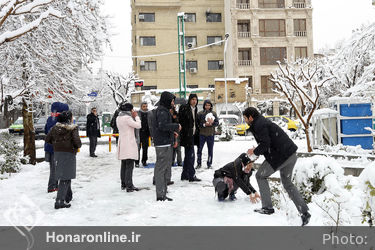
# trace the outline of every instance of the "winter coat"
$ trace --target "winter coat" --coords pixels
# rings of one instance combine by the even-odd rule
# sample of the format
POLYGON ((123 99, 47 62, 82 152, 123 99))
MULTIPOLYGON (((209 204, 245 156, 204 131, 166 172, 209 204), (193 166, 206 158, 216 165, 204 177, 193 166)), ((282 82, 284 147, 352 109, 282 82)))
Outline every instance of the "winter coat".
POLYGON ((127 111, 121 111, 116 119, 116 123, 119 130, 119 138, 117 152, 117 159, 122 160, 129 159, 138 160, 138 146, 136 136, 136 129, 141 129, 141 122, 138 116, 134 119, 131 115, 131 112, 127 111))
MULTIPOLYGON (((66 104, 58 102, 54 102, 51 106, 51 114, 50 118, 49 116, 45 125, 44 131, 46 135, 48 134, 50 130, 57 122, 57 118, 58 114, 64 112, 62 111, 67 111, 70 109, 69 108, 68 104, 66 104)), ((51 153, 55 152, 53 150, 53 146, 50 144, 45 142, 44 147, 45 152, 51 153)))
POLYGON ((139 114, 141 120, 141 124, 142 124, 141 128, 139 132, 140 132, 140 137, 143 138, 148 138, 150 136, 150 132, 148 124, 148 113, 147 111, 145 112, 141 110, 140 109, 139 114))
POLYGON ((252 193, 255 193, 256 191, 252 186, 250 183, 250 176, 252 175, 253 169, 247 174, 242 169, 242 161, 239 157, 233 162, 231 162, 227 164, 223 167, 215 171, 214 176, 214 178, 221 178, 228 177, 230 178, 248 195, 252 193))
POLYGON ((100 125, 98 116, 96 116, 92 113, 91 113, 87 115, 86 132, 86 136, 89 137, 101 137, 100 130, 100 125))
POLYGON ((57 123, 49 132, 46 137, 46 142, 53 145, 54 153, 54 158, 56 166, 56 175, 57 179, 62 180, 68 180, 76 178, 76 154, 78 150, 82 144, 78 133, 78 129, 77 125, 61 123, 57 123))
POLYGON ((210 100, 205 100, 203 106, 203 110, 198 113, 198 118, 200 135, 207 136, 214 136, 215 134, 215 126, 216 128, 219 124, 219 121, 216 112, 212 111, 213 106, 211 102, 210 100), (213 123, 212 126, 205 126, 206 120, 206 115, 210 113, 212 113, 215 118, 213 123), (204 106, 205 108, 206 103, 207 103, 211 104, 211 107, 209 111, 205 110, 204 106))
POLYGON ((116 122, 116 120, 120 111, 117 109, 114 114, 111 120, 110 125, 112 127, 114 135, 115 134, 117 134, 119 132, 118 129, 116 122))
POLYGON ((268 120, 262 116, 257 116, 254 120, 250 126, 249 130, 252 132, 258 144, 258 145, 254 151, 254 155, 263 155, 267 161, 275 170, 285 162, 290 156, 296 152, 298 147, 278 125, 268 120))
POLYGON ((179 127, 179 123, 173 123, 172 118, 172 114, 171 116, 170 109, 172 108, 171 103, 175 96, 169 92, 163 92, 159 101, 159 105, 153 118, 152 127, 153 134, 154 144, 156 146, 173 145, 174 141, 174 132, 178 132, 179 127))
POLYGON ((193 118, 193 113, 190 104, 190 100, 194 97, 198 97, 194 94, 190 94, 189 97, 188 103, 181 106, 179 110, 179 114, 178 118, 180 123, 182 127, 180 134, 180 136, 181 146, 188 147, 192 147, 195 145, 199 145, 199 125, 197 111, 198 102, 194 111, 195 113, 195 122, 193 118), (193 131, 194 123, 196 128, 195 132, 193 135, 193 131))

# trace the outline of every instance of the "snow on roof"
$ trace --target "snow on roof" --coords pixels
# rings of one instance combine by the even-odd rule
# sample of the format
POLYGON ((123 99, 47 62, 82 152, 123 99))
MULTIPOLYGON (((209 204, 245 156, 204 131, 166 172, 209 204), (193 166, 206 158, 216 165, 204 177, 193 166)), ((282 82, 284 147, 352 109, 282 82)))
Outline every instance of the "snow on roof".
POLYGON ((215 83, 217 81, 235 81, 236 84, 240 84, 241 82, 248 81, 248 79, 246 78, 216 78, 214 79, 215 83))
POLYGON ((333 115, 333 116, 338 114, 338 111, 332 109, 326 108, 322 108, 324 109, 319 109, 314 112, 313 115, 314 116, 318 116, 333 115))
POLYGON ((349 104, 360 103, 365 103, 372 102, 367 98, 361 98, 345 97, 333 96, 335 97, 331 97, 328 99, 329 103, 345 103, 349 104))
MULTIPOLYGON (((133 93, 131 94, 136 93, 134 94, 141 93, 146 93, 146 91, 153 92, 159 94, 165 91, 167 91, 175 94, 180 92, 180 89, 176 88, 177 89, 158 89, 144 90, 131 92, 133 93)), ((186 88, 186 92, 188 93, 193 92, 193 93, 199 91, 212 91, 215 89, 213 88, 186 88)))

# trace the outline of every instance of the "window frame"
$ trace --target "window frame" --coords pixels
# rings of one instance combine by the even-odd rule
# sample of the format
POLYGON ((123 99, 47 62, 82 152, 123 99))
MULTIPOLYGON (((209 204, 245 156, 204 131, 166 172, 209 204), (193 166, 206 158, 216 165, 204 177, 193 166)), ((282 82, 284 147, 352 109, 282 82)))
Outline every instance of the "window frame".
POLYGON ((284 59, 287 58, 287 48, 285 47, 261 47, 260 50, 260 65, 277 65, 277 61, 279 61, 283 64, 285 63, 284 59), (267 53, 268 55, 269 54, 271 49, 279 49, 279 58, 275 58, 275 61, 273 57, 271 57, 267 58, 267 53), (282 57, 282 51, 284 51, 284 57, 282 57), (261 55, 265 53, 265 57, 261 55), (271 61, 271 60, 274 60, 272 62, 271 61), (268 49, 268 53, 267 52, 268 49))
POLYGON ((285 19, 259 19, 259 36, 264 37, 285 37, 286 35, 286 24, 285 19), (270 25, 271 22, 277 22, 278 30, 267 30, 267 26, 270 25), (273 35, 277 33, 279 34, 277 35, 273 35))
POLYGON ((141 64, 140 66, 140 71, 157 71, 157 61, 144 61, 145 63, 146 64, 142 66, 141 64), (150 68, 150 64, 152 63, 155 63, 155 69, 148 69, 150 68), (149 66, 146 66, 147 65, 149 66))

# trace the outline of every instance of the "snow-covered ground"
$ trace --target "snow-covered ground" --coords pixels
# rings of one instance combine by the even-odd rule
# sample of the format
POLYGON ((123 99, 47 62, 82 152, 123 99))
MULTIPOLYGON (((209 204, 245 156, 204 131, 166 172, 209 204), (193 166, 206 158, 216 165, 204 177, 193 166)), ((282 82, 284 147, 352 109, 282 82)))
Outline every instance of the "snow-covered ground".
MULTIPOLYGON (((112 147, 112 152, 108 152, 108 145, 98 145, 96 152, 99 158, 90 158, 88 152, 88 144, 83 146, 77 156, 77 178, 72 181, 73 199, 71 208, 55 210, 54 205, 55 193, 47 193, 47 185, 49 174, 49 163, 43 162, 34 166, 28 165, 22 166, 20 172, 0 181, 0 210, 6 216, 0 216, 0 225, 12 225, 13 221, 9 221, 9 213, 16 213, 21 208, 21 212, 16 215, 18 224, 30 224, 30 216, 38 214, 37 225, 49 226, 60 225, 121 225, 125 226, 164 225, 183 226, 187 225, 202 226, 210 225, 263 226, 287 225, 300 226, 301 220, 292 202, 288 199, 281 209, 276 211, 274 215, 261 215, 252 211, 262 205, 250 203, 249 198, 242 191, 238 189, 236 201, 217 202, 211 181, 213 177, 214 170, 233 160, 241 153, 255 145, 255 141, 250 137, 237 137, 231 142, 215 142, 214 151, 213 169, 206 169, 207 150, 205 147, 202 161, 203 169, 197 171, 197 176, 203 180, 198 183, 191 183, 180 180, 182 167, 173 167, 172 179, 176 184, 169 186, 168 196, 175 200, 171 202, 156 202, 155 188, 152 184, 153 169, 145 168, 135 168, 133 178, 136 187, 150 187, 151 189, 130 193, 120 190, 120 162, 116 158, 116 147, 112 147)), ((324 212, 313 204, 309 204, 312 217, 309 225, 325 225, 324 212)), ((306 158, 298 159, 296 168, 302 167, 309 162, 306 158)), ((154 148, 149 148, 149 162, 155 162, 155 155, 154 148)), ((303 151, 305 140, 295 141, 303 151)), ((258 188, 255 177, 251 176, 251 182, 256 189, 258 188)), ((44 153, 43 149, 38 149, 37 154, 40 158, 44 153)), ((360 225, 360 218, 349 224, 360 225)), ((368 163, 371 167, 375 168, 374 163, 368 163)))

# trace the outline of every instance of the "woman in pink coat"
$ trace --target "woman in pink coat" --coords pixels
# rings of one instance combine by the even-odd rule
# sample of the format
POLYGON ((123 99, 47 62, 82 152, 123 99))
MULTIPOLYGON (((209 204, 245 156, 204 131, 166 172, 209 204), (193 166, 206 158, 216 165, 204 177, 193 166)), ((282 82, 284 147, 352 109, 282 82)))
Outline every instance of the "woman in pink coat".
POLYGON ((140 190, 133 185, 132 177, 135 160, 138 160, 138 146, 136 140, 136 129, 141 129, 141 121, 136 111, 134 111, 132 104, 128 103, 122 103, 119 108, 120 112, 116 120, 116 122, 119 132, 119 138, 117 155, 119 160, 121 160, 121 170, 120 174, 121 178, 121 189, 130 192, 137 191, 140 190))

